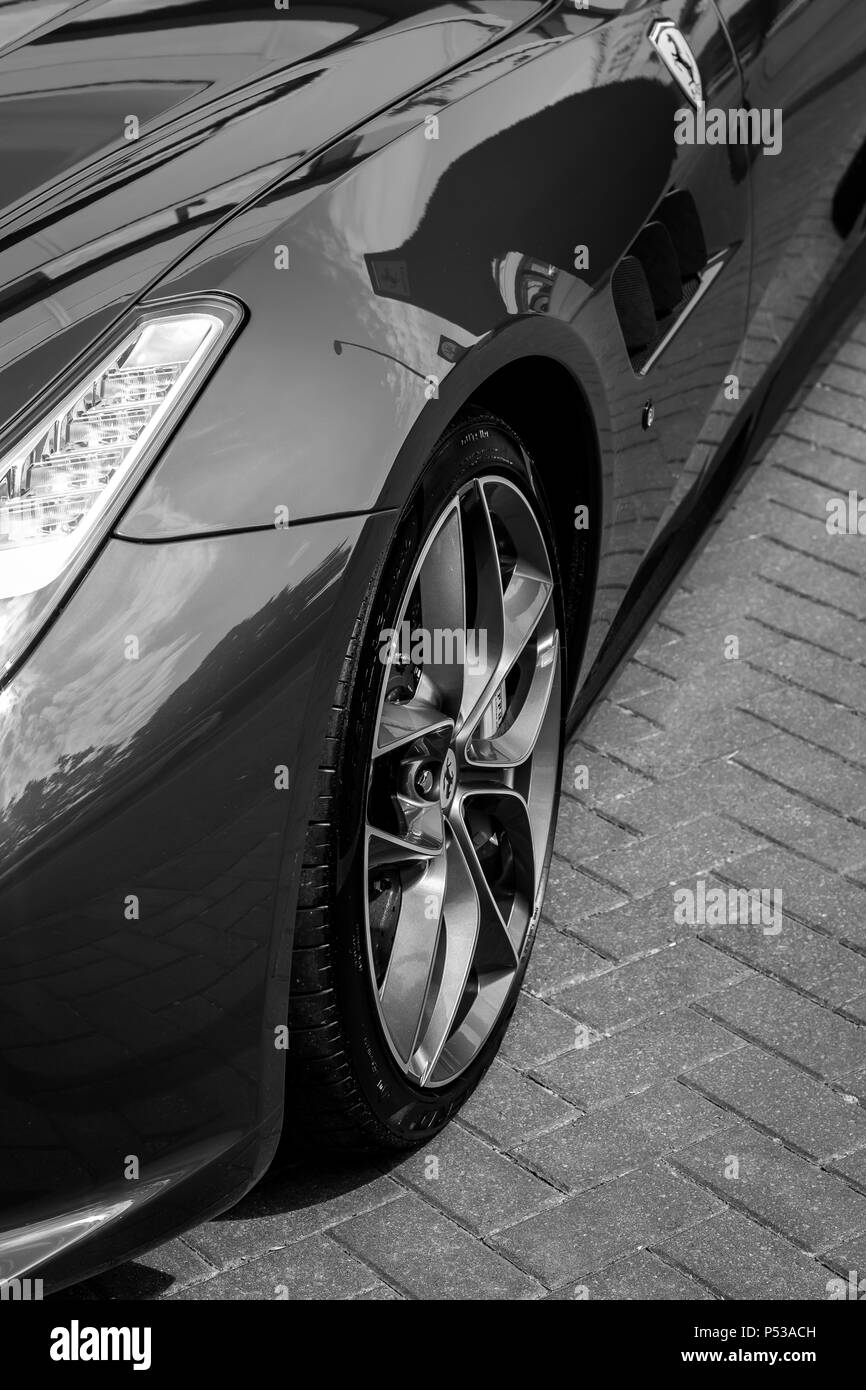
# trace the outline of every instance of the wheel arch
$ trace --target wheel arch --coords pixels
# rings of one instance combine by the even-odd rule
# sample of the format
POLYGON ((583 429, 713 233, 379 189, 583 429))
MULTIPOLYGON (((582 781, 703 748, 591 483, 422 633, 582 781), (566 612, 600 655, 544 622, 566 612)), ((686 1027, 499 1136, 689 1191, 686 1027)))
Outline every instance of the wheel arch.
POLYGON ((567 627, 566 678, 568 697, 574 693, 591 612, 599 560, 600 526, 593 523, 601 516, 602 480, 600 448, 591 410, 579 383, 565 366, 554 358, 539 355, 513 360, 486 378, 466 403, 491 410, 514 430, 531 458, 552 521, 564 586, 563 600, 567 627), (575 528, 575 507, 587 505, 591 524, 586 530, 575 528), (577 467, 570 466, 571 455, 579 462, 577 467))

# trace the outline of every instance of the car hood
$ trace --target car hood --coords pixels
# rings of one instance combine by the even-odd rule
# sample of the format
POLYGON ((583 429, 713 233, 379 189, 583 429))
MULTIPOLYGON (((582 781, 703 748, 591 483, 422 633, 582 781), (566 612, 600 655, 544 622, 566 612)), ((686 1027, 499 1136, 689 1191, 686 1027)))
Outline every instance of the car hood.
POLYGON ((549 6, 541 0, 472 0, 471 4, 437 4, 424 0, 375 0, 355 5, 293 1, 287 10, 262 0, 15 0, 0 7, 0 313, 5 325, 0 342, 0 444, 31 401, 99 334, 184 255, 242 205, 374 114, 490 45, 549 6))

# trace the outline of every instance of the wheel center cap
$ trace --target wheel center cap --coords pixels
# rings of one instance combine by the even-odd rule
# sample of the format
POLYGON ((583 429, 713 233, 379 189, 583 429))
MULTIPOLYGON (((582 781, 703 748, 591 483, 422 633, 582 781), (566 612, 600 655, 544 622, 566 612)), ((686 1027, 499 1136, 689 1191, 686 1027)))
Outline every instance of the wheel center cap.
POLYGON ((457 775, 457 767, 456 760, 453 750, 449 749, 447 753, 443 764, 440 781, 440 800, 443 808, 447 808, 452 801, 456 787, 457 775))

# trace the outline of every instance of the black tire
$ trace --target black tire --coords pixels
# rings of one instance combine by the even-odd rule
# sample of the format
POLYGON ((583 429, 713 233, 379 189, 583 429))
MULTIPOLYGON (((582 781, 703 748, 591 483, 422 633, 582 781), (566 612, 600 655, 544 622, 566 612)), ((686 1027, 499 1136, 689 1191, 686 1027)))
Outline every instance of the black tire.
MULTIPOLYGON (((306 838, 292 964, 285 1139, 290 1146, 354 1150, 409 1148, 439 1131, 473 1091, 496 1054, 514 1008, 540 913, 540 895, 528 928, 515 978, 496 1024, 474 1061, 450 1083, 433 1090, 415 1084, 399 1069, 389 1047, 377 1009, 365 925, 367 879, 361 847, 371 749, 383 677, 378 634, 392 626, 422 543, 451 497, 475 476, 501 474, 529 499, 550 555, 557 628, 563 634, 561 595, 552 528, 527 455, 514 433, 495 416, 473 409, 460 415, 441 439, 397 527, 393 543, 361 606, 334 696, 327 738, 319 773, 318 794, 306 838)), ((558 749, 556 755, 556 787, 559 783, 564 742, 561 683, 557 683, 558 749)), ((555 802, 541 873, 541 892, 546 880, 556 821, 555 802)))

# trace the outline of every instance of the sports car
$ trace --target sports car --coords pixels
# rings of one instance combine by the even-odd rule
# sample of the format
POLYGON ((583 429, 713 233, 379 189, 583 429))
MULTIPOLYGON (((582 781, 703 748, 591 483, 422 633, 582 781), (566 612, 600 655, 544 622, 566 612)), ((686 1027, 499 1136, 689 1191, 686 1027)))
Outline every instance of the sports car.
POLYGON ((866 290, 866 7, 861 0, 245 0, 1 0, 0 5, 0 1280, 62 1289, 237 1202, 284 1149, 390 1150, 425 1142, 456 1113, 494 1058, 512 1014, 542 910, 566 741, 603 691, 753 461, 809 366, 866 290))

